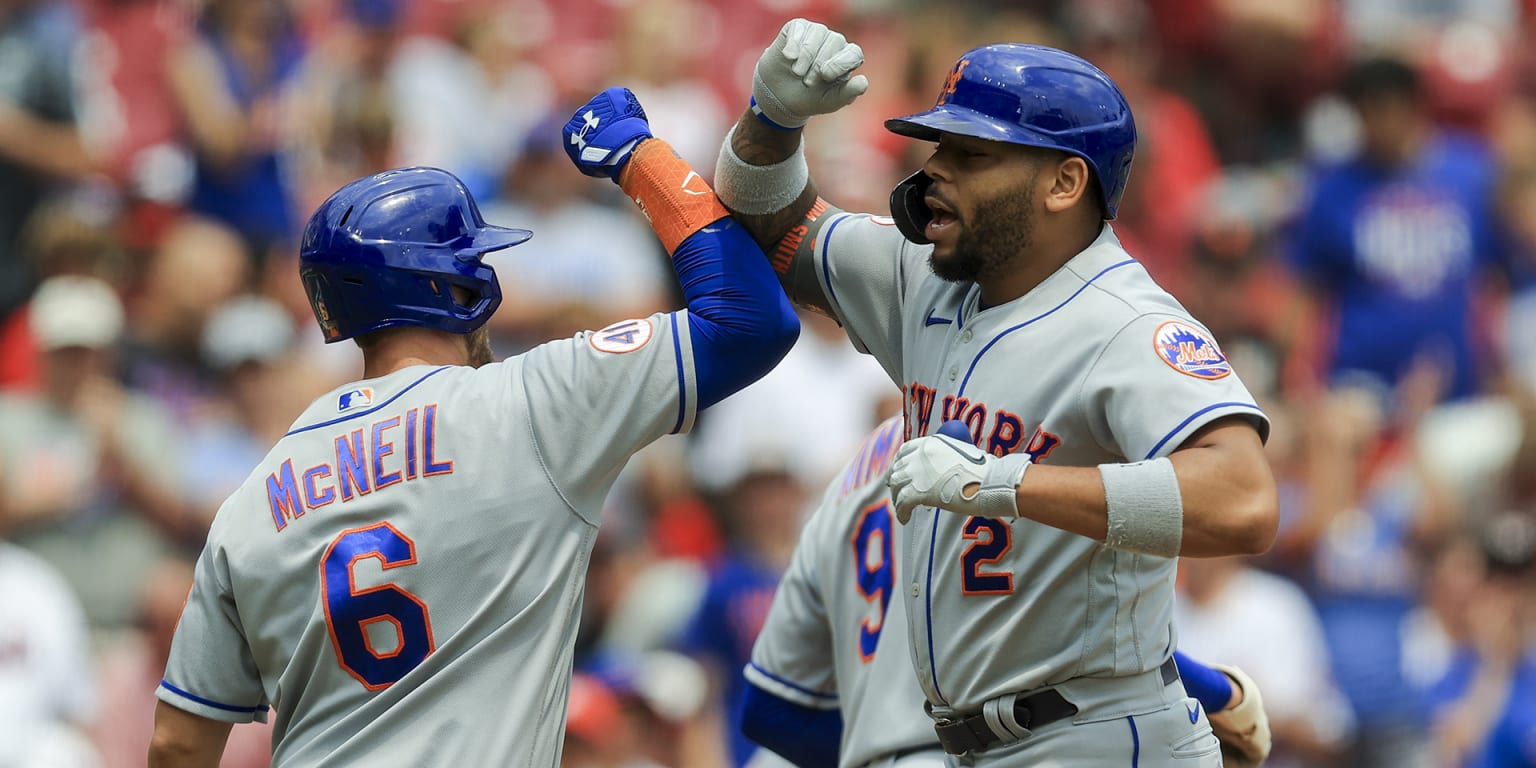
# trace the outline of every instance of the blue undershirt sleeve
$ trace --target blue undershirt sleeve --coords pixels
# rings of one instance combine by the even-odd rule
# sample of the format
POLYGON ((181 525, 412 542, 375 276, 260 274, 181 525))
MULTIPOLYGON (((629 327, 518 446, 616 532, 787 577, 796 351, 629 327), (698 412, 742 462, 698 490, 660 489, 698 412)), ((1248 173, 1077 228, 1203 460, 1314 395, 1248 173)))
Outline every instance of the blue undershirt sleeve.
POLYGON ((1198 700, 1208 713, 1219 712, 1226 707, 1232 696, 1232 682, 1223 672, 1205 665, 1175 650, 1174 657, 1180 676, 1189 695, 1198 700))
POLYGON ((837 768, 842 731, 842 720, 839 710, 806 707, 776 696, 750 683, 745 690, 739 728, 752 741, 790 761, 800 768, 837 768))
POLYGON ((700 408, 711 406, 762 377, 784 357, 799 336, 799 321, 765 255, 744 228, 726 216, 688 236, 672 254, 673 266, 687 302, 700 408))

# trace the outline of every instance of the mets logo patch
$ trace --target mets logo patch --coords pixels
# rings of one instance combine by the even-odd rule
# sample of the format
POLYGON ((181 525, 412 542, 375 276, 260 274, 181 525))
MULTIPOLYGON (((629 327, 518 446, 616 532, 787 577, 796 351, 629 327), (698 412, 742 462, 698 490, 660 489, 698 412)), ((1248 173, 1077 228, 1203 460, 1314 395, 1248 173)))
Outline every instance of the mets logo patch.
POLYGON ((650 340, 653 334, 652 324, 646 319, 633 319, 619 322, 593 333, 590 338, 591 345, 598 351, 612 353, 625 353, 640 349, 650 340))
POLYGON ((1209 333, 1191 324, 1180 321, 1168 321, 1157 327, 1154 336, 1154 347, 1165 363, 1181 373, 1198 378, 1212 380, 1224 378, 1232 373, 1231 366, 1209 333))
POLYGON ((344 412, 358 408, 373 405, 374 393, 372 388, 366 387, 343 392, 339 395, 337 407, 338 412, 344 412))

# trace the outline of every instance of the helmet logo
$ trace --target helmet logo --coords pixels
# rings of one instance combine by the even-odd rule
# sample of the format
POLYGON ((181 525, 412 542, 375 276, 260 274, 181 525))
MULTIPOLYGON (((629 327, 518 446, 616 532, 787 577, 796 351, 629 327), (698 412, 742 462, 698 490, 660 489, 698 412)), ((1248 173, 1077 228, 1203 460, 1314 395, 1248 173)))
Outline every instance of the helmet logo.
POLYGON ((950 96, 954 94, 963 72, 970 62, 970 59, 961 59, 956 64, 951 73, 947 76, 946 81, 936 103, 936 106, 946 104, 950 96))

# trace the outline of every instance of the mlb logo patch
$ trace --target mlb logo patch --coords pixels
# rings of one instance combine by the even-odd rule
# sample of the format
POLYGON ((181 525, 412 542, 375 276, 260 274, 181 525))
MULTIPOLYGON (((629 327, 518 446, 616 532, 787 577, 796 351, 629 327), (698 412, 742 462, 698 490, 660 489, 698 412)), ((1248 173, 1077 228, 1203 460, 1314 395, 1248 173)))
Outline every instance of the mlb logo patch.
POLYGON ((374 397, 373 388, 361 388, 341 393, 338 398, 338 413, 372 405, 374 397))
POLYGON ((1209 333, 1191 324, 1180 321, 1168 321, 1157 327, 1154 336, 1154 347, 1163 361, 1175 370, 1193 377, 1211 380, 1224 378, 1232 373, 1230 364, 1209 333))

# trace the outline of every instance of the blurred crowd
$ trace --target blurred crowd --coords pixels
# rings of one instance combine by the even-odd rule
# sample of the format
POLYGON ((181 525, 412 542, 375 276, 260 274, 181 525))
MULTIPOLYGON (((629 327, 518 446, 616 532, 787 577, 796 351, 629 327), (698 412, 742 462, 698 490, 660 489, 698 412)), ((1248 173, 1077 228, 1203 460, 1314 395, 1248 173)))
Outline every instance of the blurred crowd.
MULTIPOLYGON (((1261 685, 1276 735, 1275 767, 1464 768, 1536 765, 1536 45, 1533 0, 713 0, 0 0, 0 766, 141 766, 168 643, 211 515, 310 399, 358 374, 356 348, 322 344, 296 276, 297 237, 310 209, 342 183, 382 168, 423 164, 447 168, 468 181, 490 222, 534 230, 533 241, 493 257, 506 298, 491 327, 500 356, 576 331, 680 306, 679 293, 651 231, 613 187, 581 177, 562 155, 557 127, 574 106, 605 85, 630 85, 661 135, 706 174, 724 133, 746 104, 754 62, 785 20, 799 14, 829 23, 865 48, 871 91, 846 111, 811 122, 806 151, 824 196, 844 208, 884 212, 889 188, 921 162, 929 147, 887 134, 880 120, 928 106, 957 54, 988 41, 1044 42, 1078 52, 1113 75, 1132 101, 1142 139, 1116 229, 1129 250, 1212 330, 1274 422, 1268 446, 1282 491, 1283 524, 1274 550, 1259 559, 1185 560, 1180 576, 1179 645, 1194 656, 1243 666, 1261 685)), ((612 494, 588 580, 565 754, 571 767, 771 765, 730 727, 743 666, 809 506, 867 431, 898 407, 900 394, 830 321, 808 315, 799 345, 767 379, 702 415, 695 433, 658 442, 636 458, 612 494)), ((237 726, 225 765, 266 766, 269 729, 237 726)))

